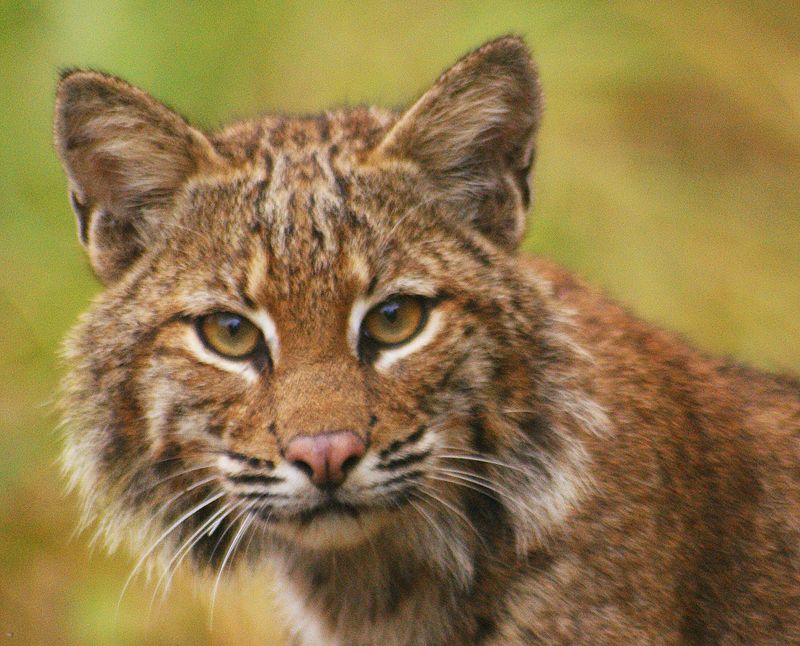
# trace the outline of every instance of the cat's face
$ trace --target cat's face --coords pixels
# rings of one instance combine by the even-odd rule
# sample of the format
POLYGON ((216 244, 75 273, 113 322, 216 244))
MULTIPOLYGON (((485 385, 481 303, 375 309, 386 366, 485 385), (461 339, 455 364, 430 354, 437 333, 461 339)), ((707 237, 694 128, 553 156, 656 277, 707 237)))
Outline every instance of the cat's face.
POLYGON ((555 508, 546 494, 534 505, 514 497, 514 490, 546 479, 561 459, 580 463, 542 424, 542 411, 530 410, 530 392, 547 389, 538 368, 556 355, 546 328, 552 324, 535 285, 518 277, 512 253, 522 234, 539 103, 535 74, 524 46, 514 38, 494 42, 463 59, 403 116, 366 108, 335 112, 311 119, 267 117, 205 136, 144 93, 116 79, 89 72, 70 73, 60 84, 56 123, 57 144, 68 175, 81 238, 96 272, 109 287, 71 335, 67 349, 73 368, 66 381, 65 405, 70 428, 65 455, 66 468, 113 539, 121 526, 147 529, 149 539, 183 547, 206 562, 226 562, 240 545, 280 540, 318 549, 348 547, 389 531, 417 540, 427 532, 446 544, 449 527, 469 525, 487 504, 530 529, 555 508))
POLYGON ((244 515, 262 527, 307 544, 343 544, 363 540, 396 516, 430 504, 429 496, 448 498, 447 481, 459 477, 442 470, 441 455, 474 456, 492 441, 482 419, 494 391, 492 371, 503 369, 511 322, 501 254, 477 237, 436 225, 436 205, 417 204, 412 188, 423 181, 412 169, 368 167, 340 150, 334 157, 325 143, 313 140, 289 153, 275 150, 269 163, 251 172, 194 179, 178 202, 163 238, 128 278, 108 291, 79 334, 77 355, 100 366, 111 355, 117 364, 113 377, 97 374, 104 389, 116 423, 95 438, 112 448, 92 450, 110 459, 97 468, 110 470, 128 493, 143 492, 137 503, 151 505, 179 496, 165 518, 219 495, 184 531, 244 515), (302 438, 333 437, 326 446, 304 446, 302 438), (337 189, 337 176, 349 178, 347 191, 337 189))

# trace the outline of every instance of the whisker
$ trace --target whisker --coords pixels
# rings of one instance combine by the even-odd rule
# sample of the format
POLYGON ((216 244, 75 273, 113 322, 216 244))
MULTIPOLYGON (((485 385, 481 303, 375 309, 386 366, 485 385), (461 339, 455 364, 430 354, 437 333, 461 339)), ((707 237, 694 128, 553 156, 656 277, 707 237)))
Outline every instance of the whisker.
POLYGON ((484 486, 501 495, 507 496, 511 494, 510 490, 503 485, 489 478, 470 472, 457 469, 442 467, 438 467, 435 472, 447 474, 455 477, 459 477, 478 485, 484 486))
POLYGON ((422 505, 424 501, 420 500, 419 504, 412 499, 409 502, 414 510, 423 517, 423 518, 433 530, 437 533, 444 544, 448 544, 448 539, 441 527, 430 514, 426 511, 422 505))
POLYGON ((264 541, 268 539, 267 528, 270 520, 273 514, 274 509, 269 504, 267 500, 265 500, 256 507, 256 512, 262 520, 260 530, 261 528, 261 540, 264 541), (264 511, 269 507, 269 512, 265 518, 263 518, 264 511))
POLYGON ((155 489, 162 484, 170 480, 201 470, 214 468, 214 465, 209 465, 205 466, 198 466, 175 473, 158 480, 154 483, 152 483, 131 492, 125 492, 131 496, 137 496, 155 489))
POLYGON ((162 504, 152 516, 159 519, 169 506, 184 495, 217 479, 219 476, 213 475, 199 481, 180 491, 162 504))
POLYGON ((488 495, 493 498, 501 500, 502 496, 498 497, 497 493, 487 489, 481 485, 475 484, 451 476, 433 475, 428 476, 437 481, 458 485, 477 492, 483 495, 488 495))
POLYGON ((225 495, 224 490, 219 492, 207 498, 193 507, 179 518, 166 529, 144 553, 137 562, 127 579, 120 594, 117 606, 117 617, 119 612, 120 606, 125 593, 133 579, 147 559, 169 534, 198 511, 211 504, 225 495))
MULTIPOLYGON (((507 463, 496 459, 483 456, 479 456, 474 454, 466 454, 462 455, 458 454, 437 454, 437 457, 449 459, 459 459, 467 461, 472 461, 489 464, 506 468, 527 474, 526 470, 518 466, 507 463)), ((454 447, 441 447, 450 450, 458 450, 454 447)))
POLYGON ((178 461, 182 461, 186 459, 186 457, 181 455, 172 455, 174 456, 159 459, 154 461, 147 459, 148 455, 143 459, 149 467, 158 466, 171 462, 178 461))
POLYGON ((516 506, 531 514, 536 513, 512 491, 499 483, 479 475, 454 469, 440 469, 435 472, 438 474, 445 474, 462 482, 468 482, 480 487, 497 495, 500 501, 504 500, 512 505, 516 506))
POLYGON ((473 483, 484 487, 516 503, 517 496, 511 489, 496 481, 478 474, 451 468, 438 468, 437 473, 441 472, 452 476, 461 478, 473 483))
MULTIPOLYGON (((225 568, 229 560, 237 549, 239 543, 247 530, 251 525, 253 521, 253 516, 249 516, 240 521, 240 527, 229 545, 228 549, 222 562, 212 590, 212 599, 210 607, 210 613, 209 622, 213 624, 213 616, 217 593, 225 568)), ((234 521, 234 523, 250 510, 251 506, 247 504, 234 521)))
POLYGON ((175 494, 165 502, 161 504, 155 512, 149 515, 149 518, 146 524, 146 528, 148 529, 158 521, 162 519, 165 513, 171 505, 175 503, 179 499, 188 493, 217 479, 217 475, 214 475, 199 481, 186 488, 181 490, 175 494))
MULTIPOLYGON (((253 539, 256 533, 257 532, 250 532, 250 534, 246 546, 243 548, 242 553, 245 557, 249 554, 253 539)), ((250 518, 251 524, 255 522, 255 515, 250 518)))
POLYGON ((483 538, 470 520, 466 516, 463 512, 452 504, 431 491, 429 487, 419 486, 418 492, 427 496, 439 504, 445 507, 463 521, 465 525, 469 527, 474 532, 481 542, 483 542, 483 538))
POLYGON ((233 508, 232 503, 227 503, 218 510, 202 523, 198 529, 187 538, 175 553, 160 576, 155 587, 148 612, 152 609, 155 598, 161 585, 166 577, 166 580, 161 597, 163 601, 167 594, 173 577, 184 558, 203 537, 203 535, 209 535, 213 533, 228 514, 233 508))
MULTIPOLYGON (((220 535, 214 547, 209 556, 209 565, 210 567, 213 563, 214 556, 222 543, 224 538, 233 527, 241 514, 238 514, 234 521, 228 524, 220 535)), ((247 502, 239 500, 233 504, 231 511, 234 511, 248 504, 247 502)))

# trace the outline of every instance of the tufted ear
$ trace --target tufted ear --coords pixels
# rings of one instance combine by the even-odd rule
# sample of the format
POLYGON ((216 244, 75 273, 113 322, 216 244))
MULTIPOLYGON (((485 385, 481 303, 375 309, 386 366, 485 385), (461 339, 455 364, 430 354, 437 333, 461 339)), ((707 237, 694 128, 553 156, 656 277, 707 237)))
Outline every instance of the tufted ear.
POLYGON ((95 272, 105 284, 115 282, 157 237, 163 221, 173 204, 177 192, 191 176, 218 163, 217 155, 207 138, 172 111, 144 92, 119 79, 96 72, 78 70, 64 73, 58 87, 55 114, 55 144, 69 181, 70 199, 78 221, 79 236, 86 249, 95 272))
POLYGON ((431 189, 451 203, 464 225, 472 226, 504 248, 513 249, 523 237, 526 214, 531 198, 528 180, 534 157, 534 138, 538 127, 542 103, 537 72, 526 46, 519 37, 507 36, 490 42, 464 57, 438 79, 434 86, 403 114, 378 147, 379 154, 415 161, 432 183, 431 189))

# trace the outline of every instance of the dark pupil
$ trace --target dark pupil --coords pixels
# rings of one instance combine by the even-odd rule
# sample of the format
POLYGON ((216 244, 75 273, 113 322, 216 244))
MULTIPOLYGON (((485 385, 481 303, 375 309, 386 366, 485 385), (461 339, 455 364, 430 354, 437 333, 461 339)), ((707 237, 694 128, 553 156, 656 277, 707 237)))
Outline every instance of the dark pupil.
POLYGON ((396 301, 388 303, 381 307, 381 313, 384 317, 390 324, 394 324, 397 322, 398 314, 400 307, 400 303, 396 301))
POLYGON ((242 320, 240 317, 233 315, 220 315, 218 321, 219 325, 226 330, 230 338, 236 338, 242 327, 242 320))

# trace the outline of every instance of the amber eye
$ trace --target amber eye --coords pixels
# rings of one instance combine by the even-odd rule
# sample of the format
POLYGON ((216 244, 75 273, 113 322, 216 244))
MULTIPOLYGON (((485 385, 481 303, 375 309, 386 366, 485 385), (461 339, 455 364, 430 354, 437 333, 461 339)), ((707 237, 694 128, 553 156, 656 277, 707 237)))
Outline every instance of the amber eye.
POLYGON ((250 355, 260 346, 261 334, 258 328, 248 320, 240 315, 229 312, 218 312, 201 317, 198 322, 198 329, 203 342, 211 349, 219 354, 229 358, 238 359, 244 358, 250 355))
POLYGON ((411 296, 394 296, 384 301, 371 309, 364 318, 362 330, 365 335, 378 344, 388 346, 401 344, 411 339, 424 325, 427 313, 426 302, 424 298, 411 296))

